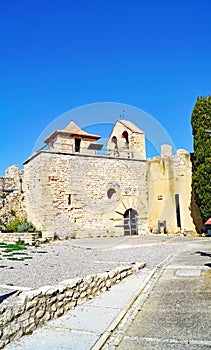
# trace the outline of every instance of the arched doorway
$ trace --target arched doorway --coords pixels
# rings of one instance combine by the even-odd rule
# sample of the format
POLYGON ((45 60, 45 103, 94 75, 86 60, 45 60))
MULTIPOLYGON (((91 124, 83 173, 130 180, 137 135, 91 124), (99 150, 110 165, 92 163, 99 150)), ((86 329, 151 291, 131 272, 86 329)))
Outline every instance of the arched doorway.
POLYGON ((138 234, 137 219, 137 213, 134 209, 130 208, 131 209, 126 210, 124 214, 124 234, 125 236, 130 235, 128 236, 136 235, 138 234))

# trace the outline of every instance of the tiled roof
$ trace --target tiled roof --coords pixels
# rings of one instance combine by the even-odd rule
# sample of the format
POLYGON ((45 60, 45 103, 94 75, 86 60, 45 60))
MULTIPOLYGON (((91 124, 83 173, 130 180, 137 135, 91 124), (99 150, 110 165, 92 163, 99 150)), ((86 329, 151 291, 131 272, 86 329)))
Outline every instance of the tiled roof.
MULTIPOLYGON (((71 120, 71 121, 65 128, 60 131, 65 132, 73 134, 88 136, 90 136, 91 134, 88 133, 84 131, 71 120)), ((96 135, 92 135, 93 136, 98 136, 96 135)))
POLYGON ((78 136, 85 137, 98 140, 99 138, 100 140, 100 136, 96 135, 90 134, 84 131, 74 123, 75 122, 71 120, 71 121, 65 128, 61 130, 57 130, 53 132, 50 136, 46 138, 45 142, 47 142, 57 134, 66 134, 78 136))

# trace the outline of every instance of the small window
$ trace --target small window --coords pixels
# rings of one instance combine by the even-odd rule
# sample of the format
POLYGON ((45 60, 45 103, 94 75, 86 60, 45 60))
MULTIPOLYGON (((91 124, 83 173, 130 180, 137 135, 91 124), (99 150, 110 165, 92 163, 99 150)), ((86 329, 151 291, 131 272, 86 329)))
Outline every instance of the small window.
POLYGON ((68 196, 68 205, 70 206, 72 202, 71 195, 70 193, 68 196))
POLYGON ((80 152, 80 149, 81 139, 77 138, 75 138, 75 152, 80 152))
POLYGON ((181 229, 181 222, 180 207, 180 201, 179 194, 175 194, 175 201, 176 211, 176 215, 177 227, 180 227, 181 229))

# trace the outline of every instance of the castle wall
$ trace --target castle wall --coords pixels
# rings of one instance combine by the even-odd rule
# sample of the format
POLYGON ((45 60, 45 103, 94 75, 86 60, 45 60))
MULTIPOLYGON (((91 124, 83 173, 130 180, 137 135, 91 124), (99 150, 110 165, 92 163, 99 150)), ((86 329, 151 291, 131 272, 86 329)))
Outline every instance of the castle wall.
POLYGON ((126 210, 132 208, 137 212, 138 225, 139 233, 147 231, 147 194, 146 171, 146 162, 130 159, 126 159, 88 156, 80 154, 74 155, 42 151, 25 163, 24 177, 25 181, 24 187, 28 219, 30 221, 47 236, 52 236, 56 235, 62 238, 85 237, 90 237, 106 235, 124 235, 124 214, 126 210))
POLYGON ((191 192, 192 170, 192 166, 189 153, 183 150, 178 150, 176 155, 172 156, 168 148, 163 149, 162 157, 156 157, 148 160, 147 163, 148 168, 147 172, 148 184, 148 194, 149 198, 148 202, 149 222, 149 227, 153 232, 157 232, 158 228, 158 221, 166 221, 167 232, 190 231, 195 231, 195 227, 191 215, 191 192), (176 213, 176 202, 175 195, 177 195, 179 200, 180 228, 178 225, 178 219, 176 213))

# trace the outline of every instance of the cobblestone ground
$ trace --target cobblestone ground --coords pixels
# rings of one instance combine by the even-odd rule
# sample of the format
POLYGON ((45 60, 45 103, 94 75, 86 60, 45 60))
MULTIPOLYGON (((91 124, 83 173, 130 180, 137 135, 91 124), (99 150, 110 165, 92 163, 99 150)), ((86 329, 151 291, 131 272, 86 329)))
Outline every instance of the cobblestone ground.
POLYGON ((116 237, 92 239, 85 239, 65 241, 55 241, 49 244, 44 244, 36 248, 29 246, 23 252, 18 255, 13 255, 11 261, 8 255, 1 248, 0 263, 1 267, 0 272, 0 295, 8 288, 6 286, 14 286, 32 288, 36 288, 45 285, 53 285, 65 279, 79 277, 83 277, 93 273, 97 273, 106 271, 121 265, 133 262, 146 262, 148 268, 153 268, 166 258, 170 254, 174 253, 184 248, 189 240, 199 239, 203 240, 203 238, 190 238, 182 236, 152 235, 147 236, 123 237, 116 237))

